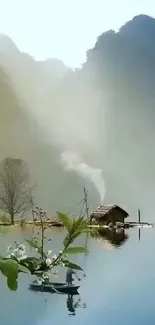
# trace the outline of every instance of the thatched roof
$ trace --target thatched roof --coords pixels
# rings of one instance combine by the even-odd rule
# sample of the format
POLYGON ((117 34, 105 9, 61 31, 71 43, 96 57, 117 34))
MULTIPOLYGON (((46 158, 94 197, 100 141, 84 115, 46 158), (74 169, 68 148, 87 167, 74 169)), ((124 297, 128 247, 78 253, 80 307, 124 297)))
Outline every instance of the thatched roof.
POLYGON ((93 217, 97 219, 105 217, 105 219, 107 215, 113 211, 118 211, 123 213, 125 218, 128 217, 128 213, 124 210, 118 206, 116 205, 110 204, 106 204, 108 205, 100 206, 96 209, 94 211, 90 216, 90 218, 94 218, 93 217))

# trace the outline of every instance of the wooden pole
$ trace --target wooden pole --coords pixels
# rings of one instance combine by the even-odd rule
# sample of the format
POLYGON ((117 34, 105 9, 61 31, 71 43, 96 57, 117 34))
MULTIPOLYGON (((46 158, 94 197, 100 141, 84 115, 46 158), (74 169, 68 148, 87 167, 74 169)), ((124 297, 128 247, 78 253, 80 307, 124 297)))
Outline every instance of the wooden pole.
POLYGON ((138 222, 141 223, 141 220, 140 209, 138 209, 138 222))
POLYGON ((30 191, 30 199, 31 209, 33 222, 35 222, 34 208, 34 202, 33 198, 32 191, 30 191))
MULTIPOLYGON (((84 200, 86 208, 87 221, 89 218, 89 213, 88 202, 87 198, 88 200, 88 196, 85 186, 84 189, 84 200)), ((86 237, 85 248, 87 248, 88 244, 88 233, 86 233, 86 237)), ((86 255, 87 255, 85 252, 85 257, 86 259, 86 255)))
POLYGON ((87 198, 88 198, 87 192, 85 186, 84 188, 84 192, 85 202, 86 210, 87 220, 89 217, 89 211, 87 198))
MULTIPOLYGON (((138 219, 139 225, 141 222, 141 216, 140 209, 138 209, 138 219)), ((138 235, 139 238, 139 242, 141 238, 141 230, 139 227, 138 232, 139 237, 138 235)))

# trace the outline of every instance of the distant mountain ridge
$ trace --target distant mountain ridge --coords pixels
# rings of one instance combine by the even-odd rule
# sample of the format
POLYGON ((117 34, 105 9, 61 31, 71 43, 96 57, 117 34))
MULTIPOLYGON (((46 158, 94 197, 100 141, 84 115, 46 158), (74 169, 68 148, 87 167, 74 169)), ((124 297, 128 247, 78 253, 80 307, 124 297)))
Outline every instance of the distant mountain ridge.
MULTIPOLYGON (((99 36, 94 48, 88 51, 87 60, 84 67, 85 70, 91 70, 92 74, 92 81, 97 89, 100 88, 102 99, 102 104, 100 108, 100 115, 101 127, 103 119, 106 117, 105 129, 104 135, 106 139, 103 158, 107 185, 107 201, 116 201, 123 205, 128 209, 133 208, 133 211, 141 207, 145 214, 152 216, 154 203, 155 161, 154 147, 155 133, 155 98, 154 94, 155 84, 155 19, 145 15, 141 15, 135 17, 120 28, 119 32, 110 31, 106 32, 99 36)), ((102 131, 100 136, 103 137, 102 131)))
MULTIPOLYGON (((53 107, 57 106, 56 110, 62 108, 64 95, 63 93, 63 98, 59 97, 63 91, 61 83, 65 76, 72 74, 72 70, 67 67, 59 60, 53 59, 37 62, 28 54, 22 53, 17 49, 15 44, 7 37, 3 36, 0 40, 0 99, 1 101, 0 110, 3 117, 0 122, 0 133, 1 137, 0 150, 0 160, 7 156, 20 157, 24 159, 28 162, 35 186, 35 191, 38 203, 46 209, 51 214, 55 214, 56 210, 71 210, 75 213, 74 208, 81 199, 83 195, 83 188, 85 184, 85 180, 74 172, 65 172, 63 166, 60 155, 62 150, 59 144, 61 142, 52 131, 52 126, 50 131, 50 125, 56 124, 57 134, 62 133, 62 124, 58 125, 59 115, 53 121, 54 113, 50 119, 50 111, 52 111, 53 107), (46 131, 46 122, 47 124, 47 134, 46 131), (68 185, 68 191, 65 190, 68 185)), ((69 89, 69 84, 67 87, 67 94, 69 89)))
POLYGON ((112 30, 106 32, 99 36, 94 47, 87 52, 87 59, 82 68, 74 71, 65 66, 61 61, 53 59, 37 62, 30 56, 19 51, 14 43, 6 37, 0 37, 0 93, 1 103, 0 108, 3 118, 0 122, 1 147, 0 159, 9 154, 20 155, 29 162, 33 176, 37 181, 37 195, 39 202, 53 214, 58 209, 68 210, 69 206, 75 206, 83 194, 83 186, 87 184, 90 195, 90 205, 92 209, 99 204, 99 197, 93 185, 76 172, 66 172, 63 167, 60 155, 63 150, 74 150, 82 155, 83 161, 95 168, 103 168, 106 185, 106 192, 105 203, 117 203, 133 214, 134 220, 137 209, 141 208, 144 215, 148 214, 148 219, 152 220, 154 208, 155 158, 154 150, 155 130, 155 47, 154 43, 155 33, 155 19, 145 15, 138 15, 121 27, 117 33, 112 30))

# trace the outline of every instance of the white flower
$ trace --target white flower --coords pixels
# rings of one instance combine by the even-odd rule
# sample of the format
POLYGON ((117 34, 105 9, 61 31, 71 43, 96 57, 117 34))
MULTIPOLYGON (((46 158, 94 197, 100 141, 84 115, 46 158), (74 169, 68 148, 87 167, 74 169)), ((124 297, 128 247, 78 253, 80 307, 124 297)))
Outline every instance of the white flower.
POLYGON ((42 285, 42 280, 41 279, 37 279, 37 283, 40 285, 42 285))
POLYGON ((13 250, 12 255, 14 256, 19 260, 23 259, 27 257, 26 254, 25 245, 18 245, 18 247, 17 247, 13 250))
POLYGON ((8 245, 7 252, 10 253, 7 257, 10 258, 14 256, 17 260, 25 259, 27 257, 26 252, 26 248, 24 244, 19 244, 19 243, 15 241, 14 244, 15 242, 15 247, 17 248, 12 249, 11 245, 8 245))
POLYGON ((20 244, 18 242, 14 241, 14 242, 16 245, 16 247, 19 247, 20 244))
POLYGON ((42 276, 42 277, 44 280, 49 279, 49 275, 46 273, 45 272, 42 276))
POLYGON ((54 260, 58 257, 55 255, 53 255, 52 258, 54 260))
POLYGON ((61 254, 62 254, 62 251, 58 252, 61 254))
POLYGON ((48 250, 47 253, 48 256, 52 254, 52 251, 50 250, 48 250))
POLYGON ((62 261, 60 265, 63 267, 65 266, 65 265, 62 261))
POLYGON ((50 267, 52 263, 52 260, 49 258, 47 258, 45 262, 46 262, 47 267, 50 267))
POLYGON ((14 250, 12 254, 13 255, 16 257, 18 257, 19 253, 19 249, 18 248, 14 249, 14 250))
POLYGON ((22 260, 23 260, 27 258, 27 255, 23 255, 23 256, 17 259, 22 260))
POLYGON ((19 249, 25 251, 26 248, 24 244, 20 244, 22 245, 19 245, 19 249))

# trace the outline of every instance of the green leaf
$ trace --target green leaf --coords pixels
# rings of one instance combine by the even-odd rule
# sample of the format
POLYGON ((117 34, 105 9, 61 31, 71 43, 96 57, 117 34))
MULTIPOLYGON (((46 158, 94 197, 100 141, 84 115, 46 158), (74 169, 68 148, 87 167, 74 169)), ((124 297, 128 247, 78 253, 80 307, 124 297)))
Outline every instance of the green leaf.
POLYGON ((79 217, 79 218, 71 220, 70 218, 71 224, 69 230, 69 235, 68 233, 64 239, 63 243, 65 247, 69 245, 74 242, 75 239, 82 234, 85 233, 91 232, 91 231, 88 227, 88 222, 83 218, 85 217, 79 217))
POLYGON ((92 231, 92 229, 87 227, 88 228, 83 228, 81 231, 81 233, 91 233, 92 231))
POLYGON ((8 277, 7 280, 7 284, 10 290, 15 291, 17 290, 18 286, 18 284, 17 279, 15 279, 12 277, 8 277))
POLYGON ((76 238, 80 235, 81 235, 81 232, 73 232, 73 233, 66 235, 66 237, 64 239, 63 243, 65 247, 73 243, 76 238))
POLYGON ((19 264, 18 263, 18 268, 20 272, 26 273, 30 274, 31 273, 29 269, 29 268, 26 267, 26 266, 19 264))
POLYGON ((84 247, 69 247, 71 248, 67 248, 64 252, 64 254, 77 254, 86 253, 89 251, 84 247))
POLYGON ((32 274, 43 262, 44 261, 35 257, 28 257, 20 261, 20 265, 22 265, 29 269, 32 274))
POLYGON ((67 234, 64 239, 63 241, 63 245, 66 247, 69 243, 69 240, 70 236, 71 235, 67 234))
POLYGON ((6 260, 2 260, 1 258, 0 263, 0 269, 3 275, 5 275, 7 278, 7 282, 9 289, 14 291, 17 290, 18 285, 17 280, 19 267, 18 269, 18 263, 14 260, 10 259, 6 260))
MULTIPOLYGON (((33 239, 32 240, 26 239, 24 240, 32 247, 38 250, 38 253, 41 254, 42 252, 41 246, 33 239)), ((45 253, 43 253, 44 257, 46 258, 47 257, 45 253)))
POLYGON ((69 244, 73 243, 77 237, 81 235, 81 232, 75 232, 71 237, 70 243, 69 244))
POLYGON ((0 269, 3 274, 7 277, 12 277, 17 278, 18 274, 18 263, 14 260, 10 259, 6 260, 2 260, 1 258, 0 263, 0 269))
POLYGON ((28 257, 26 258, 21 260, 20 263, 21 264, 30 263, 31 262, 37 265, 42 263, 43 260, 40 259, 36 257, 28 257))
POLYGON ((60 212, 57 211, 57 213, 58 217, 64 226, 68 231, 69 232, 70 232, 72 225, 72 221, 68 215, 64 213, 60 212))
POLYGON ((13 255, 12 256, 11 254, 10 259, 15 260, 18 264, 18 259, 13 255))
POLYGON ((78 265, 71 262, 67 260, 63 260, 63 262, 65 265, 65 267, 72 269, 83 271, 83 269, 78 265))
POLYGON ((33 239, 29 240, 30 239, 25 239, 26 242, 32 247, 36 249, 39 249, 40 247, 38 243, 33 239))

